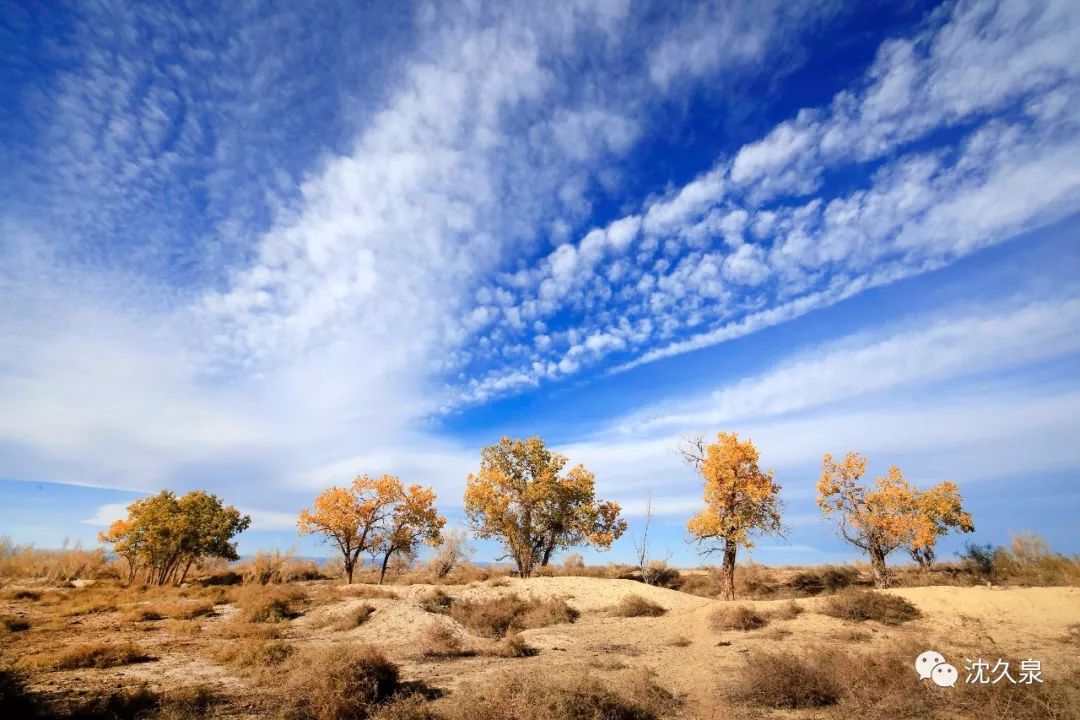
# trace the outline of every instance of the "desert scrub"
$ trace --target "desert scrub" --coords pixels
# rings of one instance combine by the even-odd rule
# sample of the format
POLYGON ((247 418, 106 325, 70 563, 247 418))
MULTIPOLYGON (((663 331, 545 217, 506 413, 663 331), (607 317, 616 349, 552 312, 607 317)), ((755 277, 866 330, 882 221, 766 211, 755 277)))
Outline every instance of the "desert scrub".
POLYGON ((122 619, 131 622, 155 621, 168 618, 178 620, 189 620, 213 614, 213 603, 208 600, 190 600, 186 601, 163 602, 131 607, 123 612, 122 619))
POLYGON ((279 622, 291 619, 299 615, 301 609, 308 599, 305 591, 299 588, 276 585, 246 585, 237 589, 234 594, 235 601, 241 612, 242 619, 248 622, 279 622))
POLYGON ((2 615, 0 618, 0 632, 21 632, 30 629, 30 623, 23 618, 17 616, 7 615, 2 615))
POLYGON ((428 592, 421 596, 418 601, 419 606, 424 610, 431 613, 448 614, 453 603, 453 599, 441 589, 436 589, 428 592))
POLYGON ((347 631, 353 629, 362 625, 368 621, 375 611, 374 607, 367 605, 364 605, 350 609, 335 619, 332 625, 333 629, 339 631, 347 631))
POLYGON ((284 676, 290 680, 282 698, 281 720, 339 720, 343 718, 365 719, 370 717, 380 705, 389 700, 398 688, 399 678, 398 668, 376 649, 365 646, 350 646, 308 651, 297 655, 290 663, 284 676))
POLYGON ((667 611, 664 607, 656 603, 650 601, 638 595, 635 594, 626 596, 617 604, 611 610, 611 614, 621 617, 656 617, 664 615, 667 611))
POLYGON ((668 715, 678 706, 678 699, 658 686, 649 674, 636 674, 629 678, 606 678, 602 681, 584 672, 563 673, 556 675, 516 672, 492 676, 464 687, 438 706, 446 720, 647 720, 668 715))
POLYGON ((40 669, 60 670, 93 668, 101 669, 149 661, 153 659, 137 646, 131 643, 112 644, 108 643, 87 643, 72 646, 56 652, 39 655, 31 659, 31 664, 40 669))
POLYGON ((797 709, 825 707, 837 703, 844 690, 844 685, 833 664, 838 661, 839 655, 816 651, 806 658, 787 652, 753 652, 747 657, 738 685, 731 693, 732 698, 745 704, 778 709, 797 709))
POLYGON ((476 654, 464 648, 460 639, 453 629, 442 624, 432 624, 426 629, 420 639, 420 648, 422 656, 430 658, 447 658, 467 656, 476 654))
POLYGON ((501 638, 511 631, 535 628, 556 624, 574 622, 580 614, 561 598, 552 598, 541 600, 533 599, 527 600, 513 594, 509 594, 480 601, 457 601, 451 604, 449 615, 462 624, 485 637, 501 638))
POLYGON ((788 602, 773 608, 767 611, 769 618, 775 620, 793 620, 804 612, 804 608, 793 601, 788 602))
POLYGON ((920 617, 920 613, 914 605, 902 597, 870 590, 848 590, 825 600, 819 612, 832 617, 859 622, 871 620, 890 625, 898 625, 920 617))
POLYGON ((506 636, 492 645, 489 654, 499 657, 508 658, 513 658, 530 657, 539 653, 536 649, 528 645, 526 641, 517 632, 506 636))
POLYGON ((709 617, 710 626, 717 631, 727 631, 731 630, 748 631, 765 627, 769 621, 768 617, 763 613, 746 606, 740 605, 738 606, 727 606, 719 608, 712 613, 709 617))
POLYGON ((263 668, 279 665, 293 655, 295 649, 289 644, 280 640, 266 640, 255 638, 228 643, 218 649, 214 656, 218 662, 249 668, 263 668))

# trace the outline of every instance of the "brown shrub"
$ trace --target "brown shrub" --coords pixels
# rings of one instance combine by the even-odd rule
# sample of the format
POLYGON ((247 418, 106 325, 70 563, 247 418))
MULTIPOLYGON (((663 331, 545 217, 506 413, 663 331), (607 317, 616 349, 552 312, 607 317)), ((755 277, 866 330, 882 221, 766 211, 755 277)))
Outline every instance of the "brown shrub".
POLYGON ((20 600, 37 602, 42 599, 43 595, 42 591, 24 588, 12 588, 4 590, 0 597, 7 600, 20 600))
MULTIPOLYGON (((1080 702, 1080 675, 1058 678, 1055 682, 1031 685, 1010 684, 984 685, 960 683, 954 688, 942 689, 919 679, 911 667, 911 660, 924 648, 924 644, 908 643, 885 651, 869 654, 817 649, 806 652, 756 652, 749 654, 743 674, 729 689, 728 696, 736 702, 771 708, 810 708, 831 705, 837 717, 855 717, 867 720, 912 720, 930 717, 976 717, 989 720, 1032 720, 1076 718, 1080 702)), ((963 657, 963 652, 944 652, 946 657, 963 657)))
POLYGON ((367 605, 362 605, 351 609, 337 619, 333 624, 333 629, 344 632, 354 629, 367 622, 375 611, 374 607, 367 605))
POLYGON ((664 607, 656 603, 650 601, 638 595, 627 595, 609 611, 615 616, 624 617, 656 617, 664 615, 667 611, 664 607))
POLYGON ((354 598, 373 599, 398 599, 399 595, 394 590, 376 585, 358 584, 337 586, 332 589, 339 596, 354 598))
POLYGON ((216 659, 220 662, 243 667, 256 668, 263 668, 279 665, 292 656, 295 648, 282 640, 267 640, 252 638, 242 641, 228 643, 219 648, 215 655, 216 659))
POLYGON ((758 629, 767 625, 770 620, 762 613, 747 606, 740 605, 736 606, 723 606, 714 611, 709 618, 711 627, 717 631, 726 631, 730 630, 747 631, 758 629))
POLYGON ((637 675, 620 683, 611 678, 600 680, 584 672, 565 672, 554 676, 522 672, 515 672, 490 677, 480 682, 464 687, 439 706, 446 720, 646 720, 670 714, 679 703, 675 697, 658 687, 649 675, 637 675))
POLYGON ((454 633, 453 629, 440 623, 435 623, 428 627, 421 638, 420 643, 421 654, 426 657, 433 658, 446 658, 466 656, 474 653, 463 648, 460 638, 454 633))
POLYGON ((194 600, 190 601, 178 601, 136 606, 127 610, 123 615, 123 619, 131 622, 154 621, 166 618, 181 620, 189 620, 213 614, 213 603, 208 600, 194 600))
POLYGON ((872 620, 890 625, 897 625, 918 618, 921 614, 913 604, 901 597, 881 592, 866 590, 848 590, 826 600, 819 611, 824 614, 841 619, 860 622, 868 620, 872 620))
POLYGON ((259 639, 263 640, 280 639, 283 635, 282 629, 276 625, 238 621, 229 623, 224 623, 214 628, 214 634, 224 639, 259 639))
POLYGON ((435 589, 426 593, 419 598, 419 606, 426 611, 431 613, 446 614, 449 612, 454 600, 441 589, 435 589))
POLYGON ((526 600, 514 594, 508 594, 488 599, 476 601, 456 601, 450 607, 450 616, 472 630, 487 637, 501 638, 510 631, 542 627, 554 624, 572 622, 578 617, 579 613, 567 604, 562 598, 536 599, 526 600))
POLYGON ((536 649, 528 645, 526 641, 517 633, 512 633, 493 644, 489 654, 499 657, 510 658, 530 657, 539 653, 536 649))
MULTIPOLYGON (((203 720, 207 718, 214 718, 222 716, 224 701, 208 688, 202 685, 179 688, 168 691, 160 698, 157 711, 150 716, 154 720, 203 720)), ((143 718, 144 714, 136 717, 143 718)))
POLYGON ((684 636, 678 636, 669 641, 667 644, 674 647, 687 647, 691 645, 692 641, 688 638, 684 636))
POLYGON ((23 618, 17 616, 7 615, 2 615, 0 618, 0 631, 7 632, 21 632, 30 628, 30 623, 23 618))
POLYGON ((277 585, 249 585, 238 588, 234 595, 235 601, 240 609, 242 618, 248 622, 279 622, 299 616, 301 607, 308 599, 305 591, 301 588, 277 585))
POLYGON ((39 655, 31 660, 32 665, 39 668, 56 670, 90 668, 100 669, 148 661, 153 659, 132 643, 111 644, 107 643, 87 643, 73 646, 51 653, 39 655))
POLYGON ((769 618, 777 620, 793 620, 804 612, 804 608, 793 601, 789 601, 782 605, 768 611, 769 618))
POLYGON ((283 694, 281 720, 339 720, 343 718, 355 718, 361 720, 372 716, 378 705, 390 699, 398 686, 398 668, 376 649, 366 646, 348 646, 309 651, 296 656, 284 676, 289 678, 289 683, 283 694))

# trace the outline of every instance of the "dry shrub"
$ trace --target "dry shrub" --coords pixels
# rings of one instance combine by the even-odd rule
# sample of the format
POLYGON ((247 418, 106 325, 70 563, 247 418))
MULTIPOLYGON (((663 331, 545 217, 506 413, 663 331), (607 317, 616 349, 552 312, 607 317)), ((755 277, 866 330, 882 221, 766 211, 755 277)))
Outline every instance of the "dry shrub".
POLYGON ((656 603, 650 601, 636 594, 625 596, 625 597, 611 609, 611 614, 621 617, 658 617, 663 615, 668 611, 664 607, 656 603))
POLYGON ((132 643, 111 644, 98 642, 75 645, 56 652, 39 655, 31 660, 31 664, 37 668, 58 670, 92 668, 100 669, 149 661, 154 659, 132 643))
POLYGON ((358 584, 351 585, 337 586, 332 590, 339 596, 352 598, 373 599, 398 599, 399 595, 393 590, 376 585, 358 584))
POLYGON ((252 639, 267 640, 283 638, 282 629, 276 625, 238 621, 229 623, 223 623, 214 628, 214 635, 224 639, 237 639, 241 640, 252 639))
MULTIPOLYGON (((993 685, 958 683, 955 688, 938 688, 928 681, 920 681, 912 666, 912 660, 926 645, 909 643, 880 652, 864 654, 817 648, 806 652, 754 652, 748 656, 744 671, 727 693, 736 702, 762 707, 791 709, 833 706, 836 717, 855 717, 865 720, 912 720, 933 717, 975 717, 988 720, 1051 720, 1077 718, 1080 705, 1080 676, 1060 677, 1042 684, 1027 685, 1004 683, 993 685)), ((962 658, 964 653, 947 651, 945 657, 962 658)))
POLYGON ((452 628, 437 622, 427 628, 420 640, 421 655, 430 658, 448 658, 466 656, 475 654, 463 648, 461 641, 452 628))
POLYGON ((124 612, 123 619, 133 622, 154 621, 167 618, 179 620, 189 620, 213 614, 213 603, 207 600, 196 600, 192 601, 179 601, 154 604, 134 607, 124 612))
POLYGON ((202 685, 178 688, 167 691, 160 699, 157 711, 150 716, 154 720, 201 720, 222 716, 224 701, 208 688, 202 685))
POLYGON ((764 707, 782 709, 818 708, 835 704, 840 699, 845 685, 834 668, 835 653, 816 651, 806 658, 787 652, 766 652, 758 651, 750 654, 746 659, 737 686, 729 693, 733 699, 742 703, 764 707))
POLYGON ((111 577, 115 574, 109 569, 107 556, 102 549, 84 550, 79 542, 71 547, 66 539, 60 550, 44 550, 35 548, 31 545, 15 545, 9 537, 1 537, 0 542, 0 578, 19 579, 38 579, 61 583, 81 579, 104 577, 111 577))
POLYGON ((737 597, 752 599, 766 599, 775 597, 779 591, 781 586, 774 570, 768 567, 754 563, 748 563, 747 565, 737 567, 735 574, 735 588, 737 597))
POLYGON ((670 714, 679 704, 675 697, 657 686, 649 674, 637 674, 620 682, 612 678, 598 679, 585 672, 566 672, 555 675, 515 672, 493 676, 464 687, 441 704, 439 709, 447 720, 647 720, 670 714))
POLYGON ((747 631, 758 629, 768 625, 769 619, 764 614, 747 606, 739 605, 737 606, 726 606, 719 608, 711 614, 709 618, 711 627, 717 631, 726 631, 730 630, 747 631))
POLYGON ((371 720, 443 720, 442 716, 435 711, 431 703, 420 694, 398 695, 386 704, 380 707, 370 716, 371 720))
POLYGON ((561 598, 537 599, 524 599, 514 593, 477 601, 455 601, 450 606, 450 616, 472 630, 487 637, 501 638, 510 631, 542 627, 554 624, 574 622, 580 614, 561 598))
POLYGON ((708 568, 704 572, 684 573, 682 577, 682 583, 679 590, 686 593, 701 597, 714 598, 722 594, 723 590, 718 571, 714 568, 708 568))
POLYGON ((128 609, 121 616, 122 621, 132 623, 158 621, 165 618, 154 606, 141 606, 128 609))
POLYGON ((1075 623, 1068 626, 1066 630, 1066 634, 1061 638, 1061 642, 1080 646, 1080 623, 1075 623))
POLYGON ((809 569, 798 572, 789 579, 788 584, 796 594, 806 596, 818 595, 824 592, 836 593, 852 585, 857 581, 859 574, 857 568, 845 566, 824 566, 818 569, 809 569))
POLYGON ((350 609, 343 615, 337 618, 332 626, 334 630, 345 632, 356 628, 368 621, 375 611, 374 607, 367 605, 363 605, 358 607, 350 609))
POLYGON ((508 658, 518 658, 535 656, 539 652, 528 644, 518 633, 512 633, 493 644, 489 654, 499 657, 508 658))
POLYGON ((338 720, 345 718, 362 720, 372 716, 379 704, 389 700, 398 687, 399 679, 398 668, 376 649, 366 646, 347 646, 308 651, 295 656, 284 676, 289 678, 289 684, 283 694, 282 720, 338 720))
POLYGON ((23 618, 17 616, 7 615, 2 615, 0 618, 0 631, 7 632, 21 632, 30 629, 30 623, 23 618))
POLYGON ((419 606, 424 610, 431 613, 444 614, 448 614, 453 603, 453 599, 443 591, 439 589, 434 589, 421 596, 418 601, 419 606))
POLYGON ((836 633, 831 636, 834 639, 846 643, 859 643, 868 642, 873 638, 870 633, 859 630, 852 629, 836 633))
POLYGON ((25 588, 11 588, 3 591, 2 595, 0 595, 3 599, 10 600, 30 601, 35 602, 41 600, 43 596, 42 591, 25 588))
POLYGON ((219 648, 215 654, 215 658, 222 663, 251 668, 263 668, 279 665, 293 655, 294 649, 291 645, 281 640, 267 640, 252 638, 243 641, 228 643, 219 648))
POLYGON ((246 622, 279 622, 299 616, 301 607, 308 599, 305 591, 300 588, 276 585, 249 585, 238 588, 234 595, 236 603, 240 609, 242 617, 246 622))
POLYGON ((826 600, 819 611, 829 616, 857 622, 872 620, 889 625, 897 625, 918 618, 921 614, 913 604, 901 597, 880 592, 867 590, 848 590, 826 600))
POLYGON ((490 578, 486 582, 489 587, 496 588, 509 586, 510 583, 508 578, 503 576, 499 576, 490 578))
POLYGON ((793 620, 804 612, 804 608, 793 601, 789 601, 780 606, 769 610, 768 614, 771 619, 778 620, 793 620))
POLYGON ((161 706, 161 698, 144 685, 136 688, 100 689, 76 696, 69 696, 50 702, 44 716, 51 718, 62 718, 66 720, 139 720, 166 717, 159 713, 161 706))
POLYGON ((688 638, 684 636, 679 636, 674 638, 667 643, 669 646, 676 647, 687 647, 691 645, 692 641, 688 638))
POLYGON ((994 550, 992 557, 993 574, 996 579, 1019 585, 1046 586, 1080 584, 1080 557, 1075 556, 1071 558, 1055 553, 1040 535, 1031 531, 1013 534, 1009 548, 1000 547, 994 550))
POLYGON ((118 609, 117 601, 119 593, 105 589, 89 588, 83 591, 75 593, 60 603, 58 610, 60 615, 73 616, 113 612, 118 609))

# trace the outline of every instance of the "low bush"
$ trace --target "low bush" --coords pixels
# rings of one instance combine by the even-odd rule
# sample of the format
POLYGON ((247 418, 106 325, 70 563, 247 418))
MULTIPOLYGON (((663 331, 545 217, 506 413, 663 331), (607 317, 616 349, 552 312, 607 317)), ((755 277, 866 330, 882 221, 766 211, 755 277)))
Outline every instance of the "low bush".
POLYGON ((747 631, 758 629, 766 626, 770 620, 765 614, 746 606, 739 605, 720 607, 709 616, 710 626, 717 631, 728 631, 732 630, 747 631))
POLYGON ((439 706, 446 720, 648 720, 671 714, 679 703, 675 697, 657 686, 650 675, 636 675, 620 682, 612 678, 601 680, 583 672, 568 672, 555 675, 516 672, 493 676, 464 687, 439 706))
POLYGON ((305 591, 301 588, 278 585, 247 585, 237 589, 234 596, 242 617, 246 622, 279 622, 291 619, 300 614, 300 609, 308 599, 305 591))
POLYGON ((435 589, 428 592, 421 596, 418 603, 421 608, 430 613, 445 614, 449 613, 454 600, 448 594, 439 589, 435 589))
POLYGON ((518 633, 514 633, 508 635, 495 643, 491 649, 490 654, 498 657, 511 658, 530 657, 539 653, 536 649, 528 645, 526 641, 518 633))
POLYGON ((293 646, 281 640, 264 640, 256 638, 252 638, 241 641, 228 643, 219 648, 215 655, 216 659, 222 663, 251 668, 265 668, 279 665, 292 656, 294 652, 293 646))
POLYGON ((756 651, 746 658, 737 688, 732 691, 733 698, 742 703, 777 709, 792 709, 817 708, 835 704, 841 698, 846 683, 842 682, 834 667, 835 658, 827 653, 817 652, 806 658, 787 652, 756 651))
POLYGON ((868 590, 848 590, 826 600, 820 610, 823 614, 841 619, 859 622, 871 620, 890 625, 898 625, 918 618, 921 614, 915 606, 904 598, 886 593, 868 590))
POLYGON ((449 614, 456 620, 477 633, 487 637, 501 638, 511 631, 542 627, 554 624, 574 622, 580 614, 562 598, 534 599, 526 600, 513 593, 479 601, 458 601, 451 604, 449 614))
POLYGON ((650 601, 638 595, 627 595, 611 609, 611 614, 621 617, 656 617, 664 615, 667 611, 664 607, 656 603, 650 601))
POLYGON ((367 605, 364 605, 350 609, 333 623, 333 629, 342 632, 354 629, 367 622, 375 611, 374 607, 367 605))
POLYGON ((95 668, 100 669, 149 661, 153 659, 132 643, 89 643, 76 645, 51 653, 39 655, 31 660, 32 665, 39 668, 57 670, 95 668))
POLYGON ((0 632, 21 632, 30 629, 30 623, 23 618, 17 616, 7 615, 2 615, 0 618, 0 632))
POLYGON ((365 646, 349 646, 307 651, 295 657, 284 674, 289 680, 281 698, 283 703, 279 717, 283 720, 339 720, 343 718, 362 720, 371 717, 381 704, 389 700, 399 686, 399 669, 376 649, 365 646))
POLYGON ((802 607, 793 601, 788 602, 769 610, 768 615, 771 619, 778 620, 792 620, 800 615, 805 611, 802 607))
POLYGON ((423 656, 430 658, 448 658, 465 656, 474 654, 463 648, 461 640, 451 628, 440 623, 436 623, 429 626, 421 637, 420 642, 420 649, 423 656))

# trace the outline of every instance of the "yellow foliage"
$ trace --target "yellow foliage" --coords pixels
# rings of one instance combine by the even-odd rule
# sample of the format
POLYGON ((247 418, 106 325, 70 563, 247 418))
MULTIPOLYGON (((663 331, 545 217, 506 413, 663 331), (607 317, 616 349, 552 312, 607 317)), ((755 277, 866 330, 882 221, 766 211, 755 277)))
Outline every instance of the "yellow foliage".
POLYGON ((556 550, 587 543, 605 549, 626 530, 626 523, 619 518, 620 505, 595 498, 595 475, 580 464, 562 473, 569 459, 560 454, 550 451, 538 436, 524 440, 501 439, 497 444, 482 449, 480 471, 467 477, 465 507, 471 526, 480 538, 498 538, 504 542, 509 556, 514 559, 522 577, 528 577, 536 566, 546 566, 556 550))

